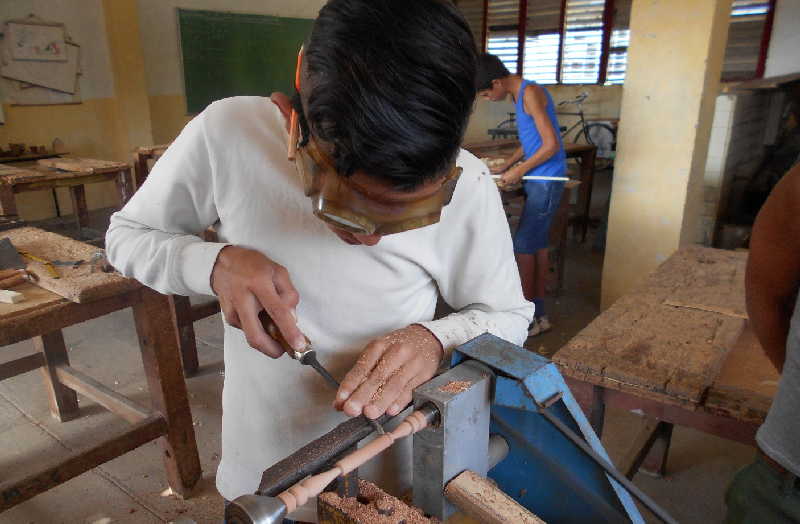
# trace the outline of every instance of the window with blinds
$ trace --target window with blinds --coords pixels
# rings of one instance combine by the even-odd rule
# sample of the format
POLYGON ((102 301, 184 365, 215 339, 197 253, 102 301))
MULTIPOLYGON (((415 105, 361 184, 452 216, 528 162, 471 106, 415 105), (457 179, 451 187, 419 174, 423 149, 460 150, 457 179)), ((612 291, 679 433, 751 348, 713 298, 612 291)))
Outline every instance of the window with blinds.
POLYGON ((728 37, 722 74, 722 81, 742 80, 756 77, 761 54, 761 44, 766 21, 770 6, 770 2, 761 0, 733 0, 728 37))
MULTIPOLYGON (((524 77, 545 84, 596 84, 602 81, 607 85, 624 83, 630 34, 629 23, 632 0, 613 0, 613 18, 606 28, 603 18, 607 0, 565 0, 564 27, 560 28, 562 0, 528 0, 522 64, 524 77), (605 31, 610 31, 605 78, 600 78, 603 55, 603 39, 605 31)), ((770 0, 733 0, 728 40, 722 76, 723 81, 749 79, 763 72, 762 42, 771 8, 770 0)), ((487 14, 486 27, 486 50, 500 58, 512 74, 517 74, 520 47, 518 26, 520 17, 520 0, 458 0, 457 4, 463 11, 475 33, 478 44, 482 48, 484 8, 487 14)))
POLYGON ((568 0, 566 4, 562 66, 561 82, 567 84, 590 84, 598 82, 602 50, 604 0, 568 0))

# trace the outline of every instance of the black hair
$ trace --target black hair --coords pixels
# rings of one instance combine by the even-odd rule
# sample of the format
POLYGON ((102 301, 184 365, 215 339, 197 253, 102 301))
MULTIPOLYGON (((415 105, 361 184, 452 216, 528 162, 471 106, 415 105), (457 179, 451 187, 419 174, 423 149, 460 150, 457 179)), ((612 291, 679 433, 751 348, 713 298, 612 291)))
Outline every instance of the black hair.
POLYGON ((316 138, 330 144, 339 174, 348 176, 361 169, 370 176, 390 182, 396 190, 412 190, 425 181, 444 175, 456 159, 476 94, 474 83, 477 57, 472 33, 462 15, 449 0, 330 0, 320 11, 305 49, 306 74, 304 93, 308 126, 316 138))
POLYGON ((491 89, 493 80, 506 78, 511 74, 507 68, 497 56, 487 53, 481 53, 478 58, 477 73, 475 79, 475 88, 479 91, 491 89))

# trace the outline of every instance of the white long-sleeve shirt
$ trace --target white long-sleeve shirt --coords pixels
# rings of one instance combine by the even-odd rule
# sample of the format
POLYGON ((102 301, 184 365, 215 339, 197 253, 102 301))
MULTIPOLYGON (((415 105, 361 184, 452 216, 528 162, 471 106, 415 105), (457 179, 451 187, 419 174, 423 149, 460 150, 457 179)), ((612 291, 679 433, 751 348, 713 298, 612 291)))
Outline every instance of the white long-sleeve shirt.
MULTIPOLYGON (((281 113, 268 98, 238 97, 215 102, 186 126, 124 209, 113 215, 106 239, 109 261, 120 271, 163 293, 211 295, 210 275, 220 249, 229 243, 254 249, 287 268, 301 299, 297 310, 299 327, 313 344, 322 363, 341 380, 369 340, 414 323, 425 325, 449 350, 487 331, 521 346, 524 342, 534 306, 523 298, 508 226, 497 189, 482 161, 462 150, 457 163, 464 169, 450 204, 444 208, 439 224, 383 237, 376 246, 351 246, 342 241, 314 216, 294 166, 286 158, 288 138, 281 113), (457 313, 432 322, 438 292, 457 313), (195 235, 214 224, 221 243, 207 243, 195 235)), ((222 456, 217 476, 218 491, 228 500, 255 490, 265 469, 344 421, 344 415, 330 408, 335 393, 314 371, 285 356, 274 361, 248 346, 242 331, 225 323, 222 456)), ((380 458, 397 462, 382 468, 381 486, 407 486, 410 470, 409 449, 400 448, 380 458)), ((314 515, 299 513, 294 518, 314 521, 314 515)))

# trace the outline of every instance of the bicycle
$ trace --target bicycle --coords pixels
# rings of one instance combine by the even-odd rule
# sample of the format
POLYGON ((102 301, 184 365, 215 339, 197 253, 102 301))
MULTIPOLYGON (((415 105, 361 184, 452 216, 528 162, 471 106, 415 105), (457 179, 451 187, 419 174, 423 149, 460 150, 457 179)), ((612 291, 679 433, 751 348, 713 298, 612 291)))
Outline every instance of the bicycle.
POLYGON ((583 140, 587 143, 597 147, 597 156, 596 169, 612 168, 616 150, 616 131, 611 125, 601 122, 587 123, 584 114, 583 103, 590 95, 584 91, 573 99, 559 102, 556 107, 563 107, 574 104, 577 108, 577 112, 558 111, 557 115, 577 116, 578 120, 570 127, 560 126, 562 140, 567 141, 570 133, 578 127, 572 142, 579 143, 583 140))

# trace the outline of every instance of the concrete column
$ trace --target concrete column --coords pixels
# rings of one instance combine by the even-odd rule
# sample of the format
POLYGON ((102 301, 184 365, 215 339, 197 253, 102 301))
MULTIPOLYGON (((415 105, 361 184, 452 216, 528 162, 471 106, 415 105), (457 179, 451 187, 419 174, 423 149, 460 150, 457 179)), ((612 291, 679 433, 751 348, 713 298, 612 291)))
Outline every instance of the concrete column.
POLYGON ((631 38, 623 96, 602 283, 602 307, 607 307, 641 281, 680 246, 697 241, 703 198, 703 177, 716 97, 718 93, 732 0, 634 0, 631 15, 631 38))
POLYGON ((115 155, 118 159, 130 161, 132 151, 139 146, 153 144, 151 117, 144 64, 144 59, 140 29, 138 4, 136 0, 104 0, 103 4, 115 91, 115 112, 114 119, 115 155))

